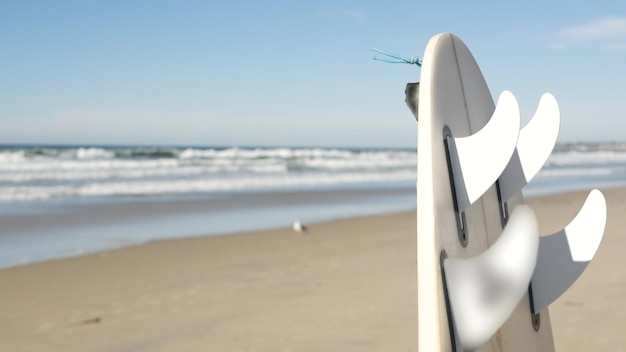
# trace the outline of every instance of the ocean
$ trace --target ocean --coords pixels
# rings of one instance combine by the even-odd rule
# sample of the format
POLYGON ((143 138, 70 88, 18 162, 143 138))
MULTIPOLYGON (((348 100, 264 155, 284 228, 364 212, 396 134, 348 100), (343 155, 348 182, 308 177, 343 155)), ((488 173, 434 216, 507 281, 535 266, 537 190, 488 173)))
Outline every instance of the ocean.
MULTIPOLYGON (((245 147, 19 146, 0 146, 0 268, 145 243, 150 240, 221 234, 289 226, 297 219, 307 223, 325 220, 414 209, 416 202, 415 188, 417 151, 412 149, 245 147)), ((626 186, 626 144, 559 144, 539 175, 523 190, 525 197, 587 189, 626 186)))

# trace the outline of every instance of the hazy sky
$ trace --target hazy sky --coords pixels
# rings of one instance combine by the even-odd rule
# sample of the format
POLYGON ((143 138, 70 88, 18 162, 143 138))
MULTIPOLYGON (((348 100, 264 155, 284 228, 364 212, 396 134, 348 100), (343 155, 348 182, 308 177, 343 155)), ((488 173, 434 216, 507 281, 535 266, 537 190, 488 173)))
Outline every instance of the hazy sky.
POLYGON ((421 56, 430 37, 441 32, 453 32, 462 38, 476 57, 494 97, 507 88, 517 96, 525 122, 533 114, 542 92, 553 92, 562 110, 560 141, 626 141, 626 1, 519 1, 515 2, 435 1, 199 1, 1 1, 0 7, 0 143, 258 145, 315 146, 389 146, 412 147, 416 144, 416 124, 403 100, 405 83, 419 80, 419 70, 416 66, 383 64, 372 60, 371 46, 409 57, 421 56))

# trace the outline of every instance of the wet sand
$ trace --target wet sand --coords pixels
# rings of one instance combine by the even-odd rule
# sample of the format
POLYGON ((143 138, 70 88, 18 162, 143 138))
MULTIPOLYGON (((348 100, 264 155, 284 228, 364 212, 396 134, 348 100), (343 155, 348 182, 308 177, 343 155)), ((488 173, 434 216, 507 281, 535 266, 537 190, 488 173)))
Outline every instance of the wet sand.
MULTIPOLYGON (((0 270, 0 350, 15 351, 417 351, 415 212, 349 219, 311 225, 309 233, 299 234, 289 229, 253 232, 237 235, 162 241, 120 250, 0 270)), ((620 350, 626 343, 626 335, 621 331, 626 321, 626 270, 625 261, 626 189, 605 191, 609 211, 606 235, 597 255, 579 281, 550 308, 557 351, 620 350)), ((583 203, 586 192, 530 199, 528 202, 538 214, 541 233, 557 231, 570 221, 583 203)))

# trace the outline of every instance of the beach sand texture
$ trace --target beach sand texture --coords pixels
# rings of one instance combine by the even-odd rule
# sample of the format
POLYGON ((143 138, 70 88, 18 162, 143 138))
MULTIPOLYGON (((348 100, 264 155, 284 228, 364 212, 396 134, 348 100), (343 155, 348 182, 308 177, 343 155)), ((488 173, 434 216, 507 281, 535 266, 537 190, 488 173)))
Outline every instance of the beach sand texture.
MULTIPOLYGON (((309 233, 299 234, 289 229, 265 231, 236 235, 153 242, 142 246, 0 270, 0 351, 417 351, 415 211, 399 214, 365 217, 311 225, 309 233)), ((626 235, 626 188, 604 191, 608 204, 608 222, 604 240, 596 257, 578 282, 550 308, 557 351, 624 350, 626 334, 622 332, 626 317, 626 235)), ((586 196, 585 192, 536 198, 527 200, 538 216, 541 233, 551 233, 565 226, 579 210, 586 196)))

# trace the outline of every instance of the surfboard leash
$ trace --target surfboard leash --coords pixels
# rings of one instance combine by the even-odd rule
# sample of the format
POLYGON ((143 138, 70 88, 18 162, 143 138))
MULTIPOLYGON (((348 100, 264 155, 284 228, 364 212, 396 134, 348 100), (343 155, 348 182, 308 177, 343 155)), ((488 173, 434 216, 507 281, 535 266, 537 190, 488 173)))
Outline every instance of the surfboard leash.
POLYGON ((405 58, 398 55, 380 50, 375 48, 371 48, 371 50, 379 53, 389 57, 396 60, 392 60, 387 58, 381 58, 376 56, 372 59, 379 61, 390 63, 402 63, 416 65, 420 68, 422 64, 422 60, 418 57, 414 56, 410 59, 405 58))
MULTIPOLYGON (((405 90, 405 102, 411 111, 417 122, 418 118, 419 86, 419 82, 414 83, 407 83, 405 90)), ((374 60, 380 61, 388 63, 402 63, 407 64, 416 65, 421 68, 422 61, 418 56, 414 56, 410 59, 405 58, 398 55, 380 50, 372 47, 371 50, 392 58, 392 59, 378 57, 374 56, 374 60)))

